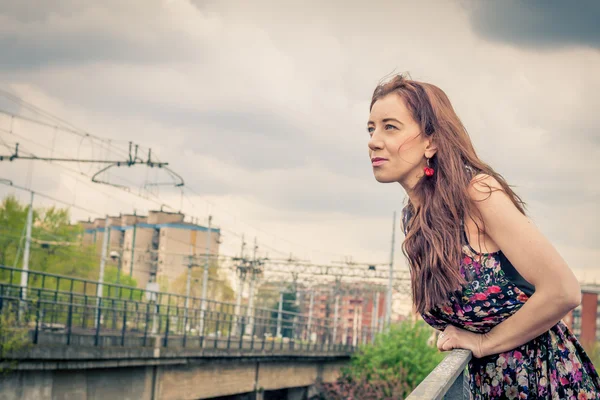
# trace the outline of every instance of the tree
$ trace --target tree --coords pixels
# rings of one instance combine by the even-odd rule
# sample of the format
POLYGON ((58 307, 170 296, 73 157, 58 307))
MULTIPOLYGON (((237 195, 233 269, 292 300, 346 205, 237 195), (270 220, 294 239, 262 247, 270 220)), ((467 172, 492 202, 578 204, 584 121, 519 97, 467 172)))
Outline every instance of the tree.
POLYGON ((8 360, 9 356, 27 349, 30 345, 28 338, 28 331, 26 325, 26 321, 19 323, 17 316, 18 304, 7 302, 0 310, 0 359, 9 365, 7 368, 0 367, 0 374, 8 372, 17 365, 16 360, 8 360))
POLYGON ((260 288, 257 294, 257 305, 272 310, 270 314, 270 320, 267 324, 268 330, 275 337, 277 333, 277 322, 279 314, 279 306, 280 292, 283 296, 281 323, 281 333, 282 337, 294 338, 294 324, 296 316, 289 313, 298 313, 299 309, 296 297, 296 292, 293 285, 289 285, 278 290, 260 288))
MULTIPOLYGON (((29 270, 94 280, 98 279, 100 260, 93 246, 82 246, 81 241, 83 232, 80 226, 71 224, 69 210, 65 208, 50 207, 33 209, 32 238, 30 249, 29 270)), ((0 265, 20 267, 25 245, 25 230, 27 219, 28 205, 21 204, 14 196, 6 196, 0 206, 0 265)), ((113 275, 111 267, 107 267, 104 281, 108 283, 116 283, 116 271, 113 275)), ((39 277, 33 274, 29 278, 29 287, 38 287, 41 283, 39 277)), ((136 283, 132 280, 121 275, 121 284, 127 285, 136 283)), ((65 290, 68 283, 64 279, 60 283, 60 288, 65 290)), ((49 285, 56 280, 50 279, 45 279, 45 285, 49 285)))
POLYGON ((415 388, 443 359, 444 355, 428 343, 431 332, 431 328, 421 321, 412 322, 408 319, 390 327, 387 331, 377 336, 374 344, 361 346, 357 352, 353 355, 349 366, 343 369, 341 378, 335 383, 322 385, 321 395, 323 399, 333 400, 350 398, 373 399, 394 399, 403 398, 415 388))
MULTIPOLYGON (((219 273, 219 264, 215 261, 209 262, 207 289, 207 298, 215 301, 228 302, 234 300, 234 292, 228 281, 222 278, 219 273)), ((197 266, 192 268, 190 291, 190 297, 201 298, 204 270, 204 266, 197 266)), ((176 293, 185 295, 187 282, 187 271, 177 277, 169 289, 176 293)))
MULTIPOLYGON (((9 195, 3 199, 0 209, 0 265, 16 265, 19 246, 23 244, 22 236, 26 232, 24 231, 28 207, 19 203, 15 196, 9 195)), ((34 211, 34 220, 38 217, 37 212, 34 211)))

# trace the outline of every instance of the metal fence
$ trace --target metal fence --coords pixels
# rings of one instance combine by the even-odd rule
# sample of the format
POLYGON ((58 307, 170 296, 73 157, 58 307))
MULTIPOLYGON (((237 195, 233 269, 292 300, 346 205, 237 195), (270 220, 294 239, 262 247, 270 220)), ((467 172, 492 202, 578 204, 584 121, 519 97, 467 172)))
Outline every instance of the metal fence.
POLYGON ((315 318, 310 315, 265 308, 241 306, 236 304, 143 289, 33 271, 27 273, 27 285, 21 286, 21 270, 0 265, 0 311, 13 315, 16 321, 29 327, 33 344, 52 344, 94 346, 157 346, 156 340, 160 340, 159 345, 165 347, 185 347, 251 350, 285 350, 328 352, 353 351, 357 344, 371 342, 375 332, 364 326, 351 334, 361 338, 354 338, 349 334, 347 325, 332 319, 315 318))

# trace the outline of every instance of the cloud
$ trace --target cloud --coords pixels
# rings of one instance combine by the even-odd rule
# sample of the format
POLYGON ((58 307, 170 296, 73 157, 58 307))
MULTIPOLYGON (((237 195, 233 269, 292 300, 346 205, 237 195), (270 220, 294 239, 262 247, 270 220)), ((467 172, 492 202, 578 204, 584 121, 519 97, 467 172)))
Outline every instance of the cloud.
POLYGON ((202 37, 219 28, 219 21, 202 15, 199 10, 185 1, 163 2, 155 0, 137 1, 76 2, 68 0, 45 2, 41 4, 27 0, 18 4, 4 4, 0 10, 0 47, 4 51, 0 67, 7 69, 35 69, 41 66, 57 65, 90 64, 101 61, 154 64, 167 63, 175 59, 202 61, 203 53, 211 47, 202 48, 202 37))
MULTIPOLYGON (((370 96, 378 80, 394 71, 411 71, 413 78, 433 82, 446 91, 471 135, 480 155, 511 182, 530 205, 532 217, 573 263, 593 265, 600 223, 595 207, 600 199, 600 186, 592 178, 599 175, 600 125, 595 113, 600 105, 600 56, 593 42, 555 27, 545 27, 534 21, 532 29, 547 31, 552 44, 507 24, 516 34, 514 41, 487 20, 493 3, 434 3, 380 3, 306 2, 292 5, 274 2, 154 1, 74 2, 64 0, 33 7, 26 3, 0 9, 0 49, 6 56, 0 64, 2 87, 126 149, 129 139, 150 148, 177 171, 194 190, 192 205, 178 190, 159 189, 160 201, 202 217, 214 206, 217 219, 235 232, 253 232, 273 246, 310 253, 302 246, 328 249, 333 253, 387 259, 391 212, 400 209, 405 196, 398 185, 380 185, 374 181, 367 158, 367 136, 364 129, 370 96), (253 231, 242 220, 262 229, 253 231), (587 250, 575 256, 578 247, 587 250), (225 210, 239 216, 232 219, 225 210)), ((35 167, 34 184, 47 183, 57 196, 72 196, 103 213, 157 208, 157 204, 104 187, 76 185, 59 167, 35 167)), ((131 180, 136 192, 146 179, 145 169, 113 171, 111 177, 131 180)), ((60 134, 55 145, 66 153, 92 151, 60 134)), ((52 131, 21 126, 20 134, 40 143, 51 137, 52 131)), ((500 19, 519 12, 512 21, 533 17, 513 3, 499 14, 500 19)), ((17 179, 27 179, 21 163, 10 172, 17 179)), ((541 10, 539 15, 554 15, 554 10, 541 10)), ((2 133, 0 139, 16 141, 2 133)))
POLYGON ((597 22, 600 17, 600 3, 594 0, 585 0, 574 2, 567 2, 559 0, 535 0, 529 1, 507 0, 502 2, 484 1, 471 1, 464 3, 469 12, 474 31, 478 34, 490 40, 536 49, 545 50, 558 49, 568 47, 589 47, 600 51, 600 27, 597 22))

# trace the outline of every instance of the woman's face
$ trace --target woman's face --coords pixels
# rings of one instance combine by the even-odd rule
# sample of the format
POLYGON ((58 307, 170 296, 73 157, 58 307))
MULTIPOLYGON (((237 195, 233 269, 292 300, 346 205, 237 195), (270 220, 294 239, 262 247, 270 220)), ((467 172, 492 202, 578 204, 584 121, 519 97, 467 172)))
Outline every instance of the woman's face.
POLYGON ((371 138, 368 143, 370 158, 376 180, 382 183, 399 182, 405 187, 412 187, 424 175, 423 168, 426 164, 425 151, 431 141, 421 131, 420 127, 413 118, 404 101, 399 95, 392 93, 376 101, 372 108, 367 128, 371 138))

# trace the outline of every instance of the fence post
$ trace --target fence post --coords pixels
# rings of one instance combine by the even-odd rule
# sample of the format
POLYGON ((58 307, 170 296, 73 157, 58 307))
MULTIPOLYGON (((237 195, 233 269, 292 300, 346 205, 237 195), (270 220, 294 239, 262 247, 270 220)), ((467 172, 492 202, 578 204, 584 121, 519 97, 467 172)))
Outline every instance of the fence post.
MULTIPOLYGON (((36 312, 36 323, 33 341, 33 344, 37 344, 38 342, 39 328, 39 324, 40 308, 43 303, 42 303, 41 299, 40 290, 38 290, 38 304, 36 312)), ((2 286, 0 286, 0 311, 2 310, 1 306, 2 292, 2 286)))
POLYGON ((96 323, 95 342, 95 346, 98 346, 99 340, 99 335, 101 322, 102 306, 102 298, 98 298, 98 303, 97 314, 96 323))
POLYGON ((70 345, 71 338, 72 324, 72 318, 73 298, 73 294, 71 291, 70 296, 69 309, 68 313, 67 332, 67 345, 70 345))
POLYGON ((245 317, 243 316, 241 316, 241 325, 240 334, 239 345, 239 349, 242 350, 243 348, 243 340, 245 329, 245 317))
MULTIPOLYGON (((228 336, 227 345, 227 349, 230 349, 231 336, 233 323, 233 319, 230 319, 229 329, 228 336)), ((237 324, 237 322, 235 323, 237 324)), ((237 329, 237 325, 236 326, 237 329)), ((237 316, 236 317, 237 319, 237 316)))
POLYGON ((148 303, 146 309, 146 318, 145 322, 144 333, 143 346, 145 347, 147 343, 147 335, 149 322, 150 316, 150 303, 148 303))
POLYGON ((127 320, 127 305, 124 301, 124 309, 123 314, 122 329, 121 342, 121 346, 124 346, 125 340, 125 336, 127 320))
POLYGON ((215 330, 214 343, 214 348, 218 348, 219 333, 219 329, 221 314, 220 310, 218 313, 217 311, 217 317, 215 330))
POLYGON ((167 308, 167 313, 166 322, 165 326, 166 326, 165 332, 165 336, 164 340, 163 347, 167 347, 168 345, 169 327, 170 323, 169 312, 169 308, 167 308))
POLYGON ((183 342, 182 344, 184 348, 186 347, 187 335, 188 314, 187 310, 186 309, 186 311, 184 319, 184 325, 183 329, 184 331, 183 342))

